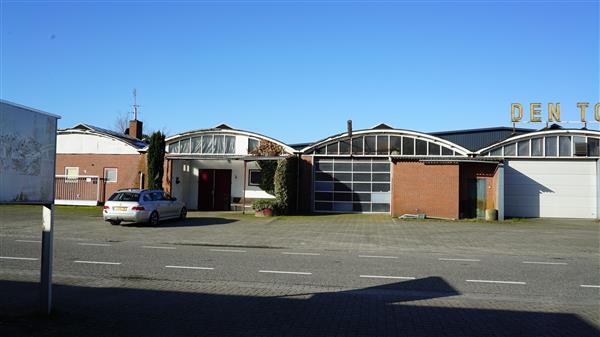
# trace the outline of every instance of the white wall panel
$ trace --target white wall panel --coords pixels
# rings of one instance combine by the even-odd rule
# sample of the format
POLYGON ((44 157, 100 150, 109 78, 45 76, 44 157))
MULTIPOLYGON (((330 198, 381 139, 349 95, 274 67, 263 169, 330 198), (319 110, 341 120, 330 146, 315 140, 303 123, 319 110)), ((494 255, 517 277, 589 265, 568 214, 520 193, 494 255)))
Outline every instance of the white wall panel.
POLYGON ((69 134, 58 134, 57 139, 57 153, 60 154, 138 154, 139 152, 133 147, 121 141, 115 139, 94 134, 86 134, 73 133, 69 134))

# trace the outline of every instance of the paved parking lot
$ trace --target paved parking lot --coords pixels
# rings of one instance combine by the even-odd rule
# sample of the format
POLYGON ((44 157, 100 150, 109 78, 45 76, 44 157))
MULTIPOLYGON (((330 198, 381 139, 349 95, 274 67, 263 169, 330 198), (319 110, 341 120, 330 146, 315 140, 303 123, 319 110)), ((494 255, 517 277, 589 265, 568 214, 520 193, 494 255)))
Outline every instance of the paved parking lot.
POLYGON ((594 221, 554 220, 518 220, 502 223, 423 221, 402 221, 386 216, 342 215, 260 218, 233 213, 191 213, 187 221, 169 221, 156 228, 137 226, 112 226, 102 221, 99 209, 57 208, 55 247, 56 314, 49 320, 33 315, 39 266, 39 208, 1 206, 0 212, 0 331, 7 335, 89 336, 118 335, 160 335, 357 336, 406 335, 415 336, 598 336, 600 332, 600 225, 594 221))

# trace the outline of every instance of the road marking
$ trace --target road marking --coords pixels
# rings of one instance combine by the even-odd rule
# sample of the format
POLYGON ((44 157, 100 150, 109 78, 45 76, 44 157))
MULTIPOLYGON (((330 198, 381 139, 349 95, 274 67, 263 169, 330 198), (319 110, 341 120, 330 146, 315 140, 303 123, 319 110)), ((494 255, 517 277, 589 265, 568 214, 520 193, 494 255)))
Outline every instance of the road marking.
POLYGON ((112 265, 119 265, 122 263, 118 262, 109 262, 93 261, 89 261, 77 260, 73 262, 76 263, 91 264, 95 264, 112 265))
POLYGON ((600 288, 600 285, 580 285, 580 287, 589 288, 600 288))
POLYGON ((32 243, 41 243, 41 241, 39 240, 14 240, 17 242, 32 243))
POLYGON ((87 246, 111 246, 110 244, 94 243, 77 243, 78 245, 87 246))
POLYGON ((317 253, 312 253, 294 252, 282 252, 282 254, 289 255, 303 255, 314 256, 318 256, 321 254, 317 253))
POLYGON ((399 257, 393 256, 387 256, 369 255, 358 255, 359 258, 375 258, 392 259, 396 259, 399 257))
POLYGON ((312 273, 308 272, 302 272, 284 271, 266 270, 259 270, 260 273, 269 273, 282 274, 286 274, 305 275, 312 275, 312 273))
POLYGON ((142 246, 142 248, 151 249, 166 249, 175 250, 176 248, 177 247, 160 246, 142 246))
POLYGON ((455 261, 472 262, 478 262, 481 260, 479 259, 473 259, 455 258, 438 258, 438 260, 443 261, 455 261))
POLYGON ((226 249, 210 249, 211 251, 218 252, 227 252, 240 253, 244 253, 247 251, 243 250, 226 249))
POLYGON ((530 261, 524 261, 521 263, 526 264, 534 264, 551 265, 567 265, 567 263, 565 262, 548 262, 530 261))
POLYGON ((214 270, 214 268, 210 267, 203 267, 185 266, 180 266, 168 265, 164 267, 167 268, 184 269, 205 270, 214 270))
POLYGON ((486 280, 466 280, 466 282, 483 283, 489 283, 506 284, 525 285, 526 283, 527 282, 513 281, 504 281, 486 280))
POLYGON ((396 276, 392 276, 374 275, 361 275, 358 277, 363 278, 367 278, 386 279, 396 279, 413 280, 416 278, 414 277, 410 277, 396 276))
POLYGON ((4 257, 0 256, 0 259, 15 260, 21 260, 34 261, 38 260, 38 258, 34 258, 20 257, 4 257))

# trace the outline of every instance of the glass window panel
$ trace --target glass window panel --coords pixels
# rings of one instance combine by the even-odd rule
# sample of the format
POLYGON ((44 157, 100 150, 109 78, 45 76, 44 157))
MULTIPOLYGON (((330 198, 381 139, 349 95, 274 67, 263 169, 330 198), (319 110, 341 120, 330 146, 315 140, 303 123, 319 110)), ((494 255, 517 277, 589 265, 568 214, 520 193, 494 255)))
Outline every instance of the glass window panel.
POLYGON ((214 153, 219 154, 223 154, 225 150, 224 137, 223 135, 214 135, 214 141, 215 145, 214 149, 215 149, 214 153))
POLYGON ((505 145, 504 148, 504 156, 516 156, 516 145, 514 142, 513 144, 505 145))
POLYGON ((333 182, 315 182, 315 191, 333 191, 333 182))
POLYGON ((328 145, 327 146, 327 155, 338 155, 338 143, 336 142, 328 145))
POLYGON ((352 170, 352 163, 346 162, 335 162, 334 165, 335 171, 342 171, 351 172, 352 170))
POLYGON ((352 173, 345 173, 335 172, 334 175, 334 179, 337 181, 352 181, 352 173))
POLYGON ((335 202, 334 205, 334 211, 339 212, 351 212, 353 209, 353 203, 343 203, 335 202))
POLYGON ((337 193, 337 191, 334 195, 334 201, 352 201, 352 193, 337 193))
POLYGON ((333 209, 333 204, 330 202, 315 202, 315 210, 320 211, 332 211, 333 209))
POLYGON ((260 144, 259 140, 251 138, 248 138, 248 153, 252 153, 254 151, 258 148, 260 144))
POLYGON ((236 137, 234 136, 225 136, 225 153, 230 154, 234 154, 235 152, 235 143, 236 137))
POLYGON ((518 142, 518 156, 529 156, 529 140, 525 140, 527 141, 522 141, 518 142))
POLYGON ((576 156, 586 156, 587 154, 587 145, 586 138, 582 136, 573 136, 574 154, 576 156))
POLYGON ((323 147, 320 147, 315 150, 316 154, 325 154, 326 152, 325 153, 326 149, 325 146, 321 146, 323 147))
POLYGON ((429 151, 429 155, 432 156, 439 156, 440 154, 440 145, 430 142, 428 143, 429 151))
POLYGON ((371 163, 358 163, 354 162, 353 165, 353 171, 356 172, 370 172, 371 170, 371 163))
POLYGON ((356 212, 371 212, 371 204, 369 203, 354 203, 353 206, 353 210, 356 212))
POLYGON ((262 178, 262 174, 261 170, 249 170, 249 185, 252 186, 259 186, 262 178))
POLYGON ((400 136, 390 136, 390 154, 393 155, 401 155, 401 148, 402 140, 400 136))
POLYGON ((316 172, 315 175, 315 180, 318 181, 333 181, 333 175, 330 173, 316 172))
POLYGON ((117 169, 115 168, 105 168, 104 171, 104 176, 105 182, 109 183, 113 183, 117 182, 117 169))
POLYGON ((389 192, 390 190, 390 183, 373 183, 372 186, 372 191, 375 192, 389 192))
POLYGON ((374 172, 389 172, 390 170, 390 168, 389 163, 385 162, 387 163, 373 163, 372 166, 373 167, 372 170, 374 172))
POLYGON ((333 199, 333 193, 317 192, 315 194, 315 200, 318 201, 332 201, 333 199))
POLYGON ((201 137, 195 137, 193 138, 192 139, 192 153, 201 153, 201 137))
POLYGON ((351 185, 353 184, 349 183, 335 182, 334 185, 334 189, 337 193, 338 191, 345 192, 350 192, 351 190, 351 185))
POLYGON ((171 143, 169 147, 169 152, 172 153, 179 153, 179 142, 173 142, 175 143, 171 143))
POLYGON ((497 147, 499 148, 494 149, 490 152, 491 156, 496 156, 501 157, 502 155, 502 150, 503 148, 501 147, 497 147))
POLYGON ((316 166, 317 170, 322 171, 332 171, 333 169, 333 164, 334 163, 330 162, 317 161, 316 166))
POLYGON ((371 201, 371 193, 354 193, 353 196, 353 200, 356 201, 361 201, 366 202, 371 201))
POLYGON ((377 154, 380 155, 388 155, 389 153, 389 136, 385 135, 378 135, 377 138, 377 154))
POLYGON ((365 136, 364 139, 364 154, 367 155, 372 155, 376 154, 376 137, 374 136, 365 136))
POLYGON ((559 136, 559 156, 571 156, 571 148, 572 150, 571 143, 571 137, 569 136, 559 136))
POLYGON ((599 156, 600 154, 600 139, 588 137, 588 142, 587 146, 588 150, 587 149, 588 156, 599 156))
POLYGON ((373 182, 389 182, 390 180, 390 174, 388 173, 373 173, 373 182))
POLYGON ((353 180, 359 182, 370 182, 371 180, 371 174, 369 173, 354 173, 353 176, 353 180))
POLYGON ((184 139, 180 141, 180 153, 190 153, 190 139, 188 138, 189 139, 184 139))
POLYGON ((372 193, 372 202, 375 203, 389 203, 390 201, 390 193, 372 193))
POLYGON ((542 156, 543 154, 542 142, 543 138, 535 138, 531 139, 531 155, 534 156, 542 156))
POLYGON ((445 156, 452 156, 454 154, 452 149, 445 147, 442 146, 442 155, 445 156))
POLYGON ((211 135, 205 135, 203 136, 202 137, 202 153, 205 154, 210 154, 214 153, 214 147, 213 136, 211 135))
POLYGON ((414 138, 407 137, 403 137, 402 143, 403 149, 403 155, 414 155, 414 138))
POLYGON ((419 139, 416 139, 416 155, 427 155, 427 142, 423 140, 419 139))
POLYGON ((545 156, 550 156, 552 157, 557 156, 557 137, 553 136, 555 137, 546 137, 545 140, 545 156))
POLYGON ((350 145, 349 140, 341 140, 339 144, 339 153, 342 154, 349 154, 350 150, 350 145))
POLYGON ((370 192, 371 190, 371 183, 353 183, 353 190, 357 192, 370 192))
POLYGON ((356 155, 362 155, 363 153, 363 137, 359 137, 357 138, 353 138, 352 141, 352 153, 356 155))
POLYGON ((389 212, 390 210, 390 204, 372 204, 372 212, 389 212))

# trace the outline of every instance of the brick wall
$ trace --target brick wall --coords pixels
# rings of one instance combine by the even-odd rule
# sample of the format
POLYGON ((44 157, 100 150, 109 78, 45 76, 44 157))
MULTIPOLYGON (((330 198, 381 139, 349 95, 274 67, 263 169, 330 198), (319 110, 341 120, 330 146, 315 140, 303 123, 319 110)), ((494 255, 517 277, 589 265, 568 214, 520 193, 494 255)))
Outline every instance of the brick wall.
POLYGON ((143 170, 145 177, 146 159, 145 155, 133 154, 57 154, 56 161, 56 175, 65 175, 65 167, 79 167, 79 175, 86 175, 97 176, 103 179, 104 173, 104 168, 117 168, 117 183, 106 183, 100 192, 100 201, 102 202, 115 191, 122 188, 139 188, 139 172, 143 170))
POLYGON ((411 161, 398 161, 393 163, 392 194, 392 216, 398 216, 404 214, 424 213, 429 216, 448 218, 459 218, 459 164, 427 164, 411 161))

